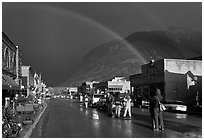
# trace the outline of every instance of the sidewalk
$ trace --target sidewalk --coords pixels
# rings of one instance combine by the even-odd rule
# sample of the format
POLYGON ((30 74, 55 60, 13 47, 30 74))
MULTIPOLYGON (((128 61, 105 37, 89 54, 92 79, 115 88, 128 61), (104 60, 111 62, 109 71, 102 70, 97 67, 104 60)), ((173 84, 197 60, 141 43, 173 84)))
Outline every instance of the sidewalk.
POLYGON ((36 114, 31 114, 32 116, 30 117, 33 117, 33 123, 25 125, 23 127, 22 131, 20 133, 18 138, 29 138, 32 133, 33 130, 37 124, 45 110, 46 110, 47 106, 47 104, 45 101, 43 104, 43 108, 38 112, 34 113, 36 114))

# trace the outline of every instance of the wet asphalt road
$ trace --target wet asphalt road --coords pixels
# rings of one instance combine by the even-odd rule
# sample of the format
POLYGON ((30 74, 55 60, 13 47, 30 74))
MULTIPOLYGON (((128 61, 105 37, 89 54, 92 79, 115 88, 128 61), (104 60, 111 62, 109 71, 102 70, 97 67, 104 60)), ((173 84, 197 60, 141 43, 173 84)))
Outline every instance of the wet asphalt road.
POLYGON ((109 117, 106 112, 91 108, 86 109, 78 100, 64 99, 51 99, 49 102, 48 107, 36 127, 31 136, 33 138, 153 138, 158 137, 164 138, 168 137, 171 138, 194 137, 202 137, 202 118, 191 116, 184 114, 180 114, 164 112, 164 122, 166 130, 163 132, 153 132, 151 129, 149 113, 146 109, 142 109, 132 108, 133 115, 132 119, 121 119, 109 117))

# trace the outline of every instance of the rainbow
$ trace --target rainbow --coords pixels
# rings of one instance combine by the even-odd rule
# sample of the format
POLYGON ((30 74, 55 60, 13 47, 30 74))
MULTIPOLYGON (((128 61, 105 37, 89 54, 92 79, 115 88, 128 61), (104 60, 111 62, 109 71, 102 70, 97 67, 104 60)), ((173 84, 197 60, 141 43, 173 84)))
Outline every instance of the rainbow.
POLYGON ((44 10, 48 10, 47 11, 56 13, 64 16, 68 16, 70 18, 74 18, 72 19, 79 20, 81 22, 83 22, 90 25, 95 27, 104 32, 123 42, 126 47, 142 62, 140 63, 145 63, 147 62, 141 54, 129 43, 125 40, 119 35, 112 30, 102 24, 99 23, 94 20, 82 15, 72 11, 68 11, 70 10, 55 7, 43 5, 43 6, 41 5, 37 5, 44 10))

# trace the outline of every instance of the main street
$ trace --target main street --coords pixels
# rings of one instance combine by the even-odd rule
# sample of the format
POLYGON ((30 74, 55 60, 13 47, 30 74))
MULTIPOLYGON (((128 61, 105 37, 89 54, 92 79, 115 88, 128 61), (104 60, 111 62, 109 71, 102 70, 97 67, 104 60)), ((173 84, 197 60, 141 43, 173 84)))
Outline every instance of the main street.
POLYGON ((181 114, 164 112, 165 131, 161 132, 155 132, 151 130, 150 118, 148 110, 144 109, 132 108, 133 115, 132 119, 121 119, 109 117, 106 112, 105 112, 92 108, 85 109, 85 108, 78 100, 64 99, 56 99, 52 98, 49 102, 47 109, 43 115, 41 119, 37 125, 31 136, 33 138, 150 138, 159 137, 164 138, 168 137, 171 138, 194 137, 202 137, 202 118, 200 117, 190 116, 185 114, 181 114))

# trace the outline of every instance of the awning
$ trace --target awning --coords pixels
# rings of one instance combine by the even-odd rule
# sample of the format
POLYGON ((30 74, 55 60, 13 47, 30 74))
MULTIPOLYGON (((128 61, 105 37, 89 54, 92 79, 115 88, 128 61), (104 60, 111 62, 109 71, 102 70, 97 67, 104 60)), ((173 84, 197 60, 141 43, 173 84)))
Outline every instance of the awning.
POLYGON ((6 89, 7 90, 11 88, 4 78, 2 78, 2 89, 5 90, 6 89))
POLYGON ((108 88, 123 88, 123 85, 108 85, 108 88))
POLYGON ((11 77, 4 74, 2 74, 2 86, 4 83, 4 87, 6 83, 8 85, 10 90, 20 90, 20 87, 11 77), (3 79, 5 81, 3 84, 3 79))

